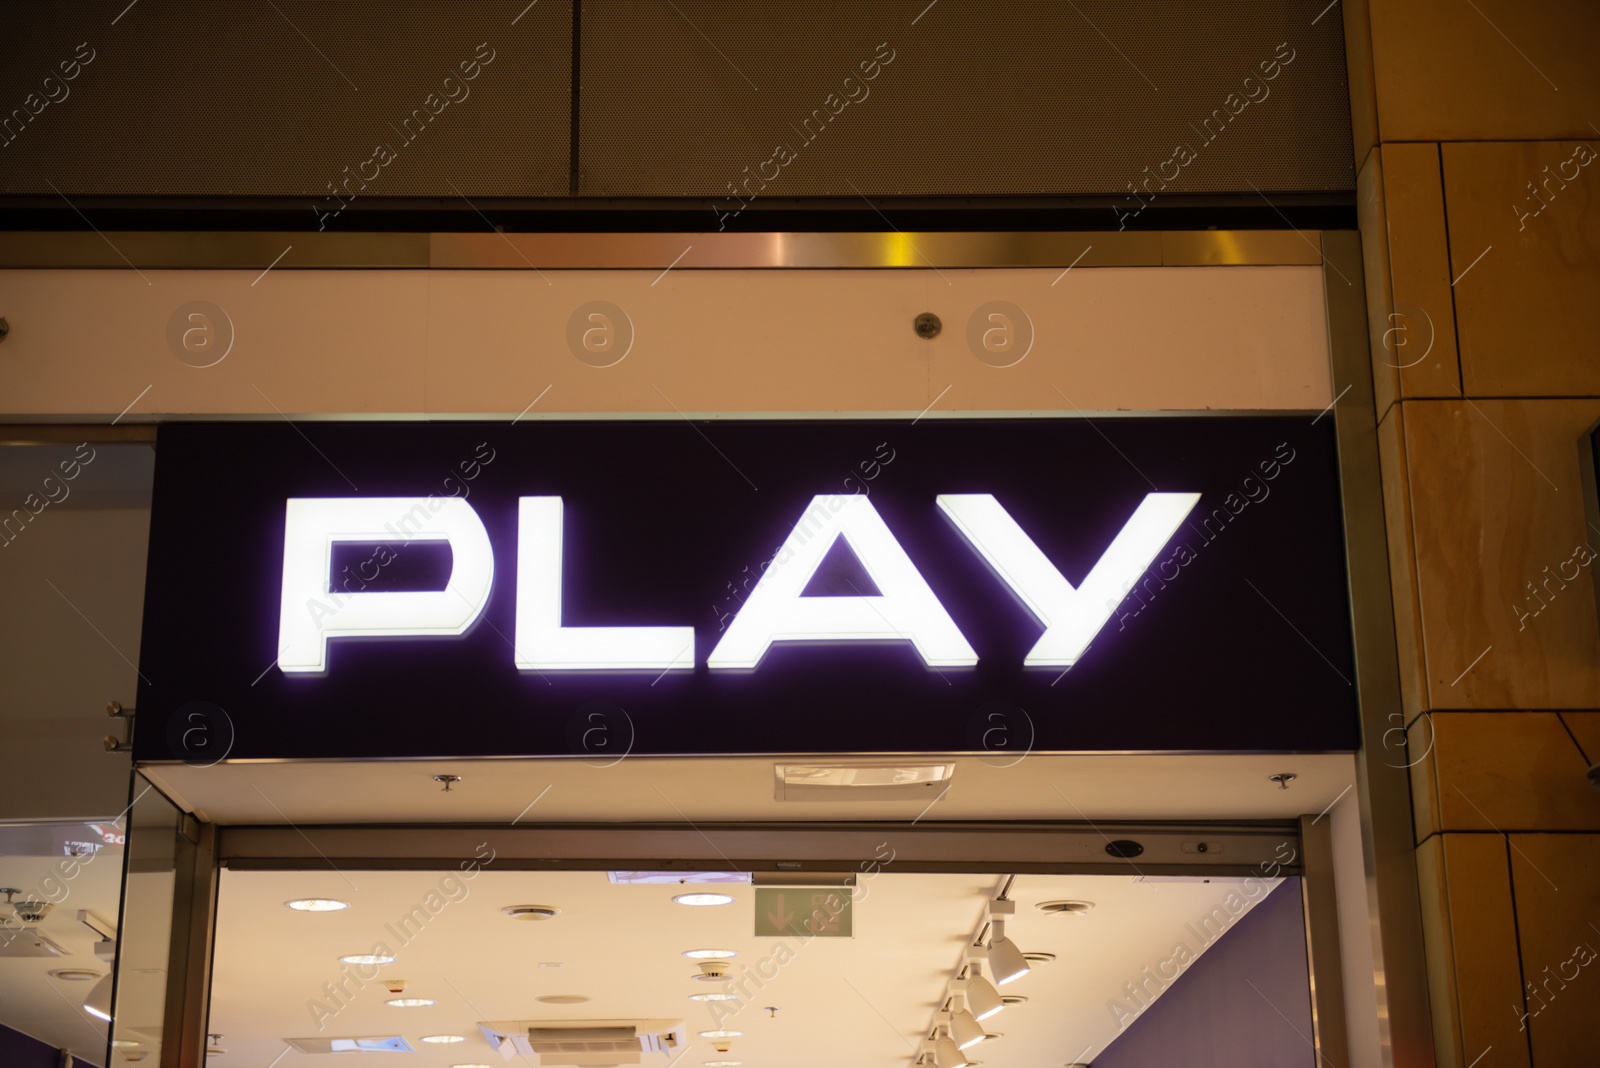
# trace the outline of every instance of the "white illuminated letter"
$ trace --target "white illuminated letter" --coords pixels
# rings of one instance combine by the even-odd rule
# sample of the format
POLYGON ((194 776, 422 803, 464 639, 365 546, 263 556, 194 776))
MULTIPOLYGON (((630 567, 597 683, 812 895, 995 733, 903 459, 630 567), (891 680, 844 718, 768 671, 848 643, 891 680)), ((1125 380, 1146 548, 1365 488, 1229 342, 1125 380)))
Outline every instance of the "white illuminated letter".
POLYGON ((938 495, 937 504, 1047 629, 1024 660, 1025 666, 1071 666, 1082 654, 1132 586, 1145 571, 1201 496, 1195 493, 1151 493, 1147 495, 1077 589, 1068 582, 991 494, 938 495))
POLYGON ((692 627, 562 627, 561 620, 563 548, 563 501, 559 496, 520 497, 518 546, 519 555, 516 606, 515 665, 522 670, 644 670, 692 669, 694 665, 694 632, 692 627))
POLYGON ((816 496, 706 661, 712 669, 754 668, 774 641, 796 640, 825 641, 909 641, 929 666, 971 666, 978 661, 975 653, 866 496, 855 495, 816 496), (843 536, 880 593, 874 596, 801 596, 834 541, 843 536))
POLYGON ((436 496, 416 498, 291 498, 287 500, 280 616, 278 667, 286 673, 324 672, 329 638, 373 636, 461 635, 475 622, 487 602, 493 579, 493 555, 487 533, 475 510, 463 499, 436 496), (448 542, 453 558, 451 574, 444 591, 366 592, 351 589, 352 582, 364 585, 364 579, 352 577, 337 583, 331 573, 333 546, 341 542, 393 544, 413 541, 448 542))

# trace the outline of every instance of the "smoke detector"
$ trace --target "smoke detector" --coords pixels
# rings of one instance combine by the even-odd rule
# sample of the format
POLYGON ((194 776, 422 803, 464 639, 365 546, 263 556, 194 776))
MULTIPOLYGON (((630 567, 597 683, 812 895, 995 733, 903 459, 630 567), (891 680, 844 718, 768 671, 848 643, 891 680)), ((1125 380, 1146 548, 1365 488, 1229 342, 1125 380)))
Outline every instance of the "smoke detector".
POLYGON ((50 903, 29 898, 16 902, 15 895, 23 892, 14 888, 0 888, 0 894, 4 894, 6 899, 4 903, 0 903, 0 928, 34 927, 49 914, 53 907, 50 903))
POLYGON ((705 982, 713 982, 725 980, 731 977, 732 970, 730 965, 724 960, 707 960, 698 962, 699 973, 689 976, 693 980, 705 982))
POLYGON ((560 914, 560 909, 554 907, 539 905, 515 905, 503 907, 502 912, 513 919, 525 921, 541 921, 553 918, 560 914))

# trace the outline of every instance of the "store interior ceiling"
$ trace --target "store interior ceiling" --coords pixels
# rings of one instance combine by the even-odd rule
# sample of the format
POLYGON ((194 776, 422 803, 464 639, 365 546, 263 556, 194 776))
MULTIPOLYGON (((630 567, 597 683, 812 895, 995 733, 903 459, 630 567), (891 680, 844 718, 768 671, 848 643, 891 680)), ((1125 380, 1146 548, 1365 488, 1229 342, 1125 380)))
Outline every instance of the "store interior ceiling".
MULTIPOLYGON (((54 1046, 73 1050, 82 1059, 101 1065, 106 1045, 106 1024, 85 1012, 82 1006, 100 980, 111 972, 111 962, 95 951, 101 935, 78 917, 86 911, 97 926, 115 932, 118 921, 124 858, 121 845, 96 850, 82 849, 79 857, 70 859, 64 851, 49 856, 37 849, 30 855, 0 849, 0 887, 16 890, 11 902, 43 902, 51 907, 38 923, 20 923, 14 919, 0 935, 6 946, 0 953, 0 1023, 54 1046), (12 955, 39 951, 27 947, 39 942, 56 947, 61 955, 12 955)), ((87 845, 100 833, 89 825, 79 825, 80 833, 69 835, 87 845)), ((165 961, 130 961, 130 967, 161 967, 165 961)), ((8 837, 0 827, 0 843, 8 837)))
MULTIPOLYGON (((227 871, 221 885, 211 1024, 227 1054, 208 1058, 214 1066, 325 1063, 324 1056, 294 1051, 285 1040, 400 1037, 416 1052, 376 1061, 430 1068, 504 1063, 482 1025, 664 1022, 683 1039, 671 1050, 616 1061, 657 1067, 739 1063, 749 1068, 814 1068, 815 1064, 910 1065, 1005 875, 878 873, 858 878, 852 937, 757 937, 753 886, 745 884, 614 884, 605 872, 494 872, 492 862, 476 871, 227 871), (700 949, 732 950, 733 983, 697 981, 698 963, 683 954, 700 949), (673 902, 685 890, 718 891, 734 899, 724 906, 696 907, 673 902), (284 902, 310 897, 349 902, 348 909, 299 913, 284 902), (501 910, 516 905, 547 905, 559 914, 539 921, 513 919, 501 910), (386 966, 345 967, 339 957, 380 951, 397 958, 386 966), (689 995, 735 989, 742 979, 745 995, 726 1002, 694 1002, 689 995), (738 1031, 723 1052, 701 1031, 738 1031), (413 1007, 389 1006, 396 997, 433 1003, 413 1007), (461 1036, 451 1044, 424 1042, 425 1036, 461 1036)), ((1137 876, 1023 875, 1010 886, 1017 911, 1006 932, 1024 952, 1056 955, 999 991, 1028 999, 984 1021, 984 1029, 1004 1036, 982 1042, 972 1055, 990 1068, 1087 1063, 1120 1032, 1109 1002, 1182 941, 1203 949, 1189 928, 1238 888, 1238 880, 1146 881, 1137 876), (1047 914, 1038 905, 1059 899, 1092 902, 1087 912, 1047 914)))

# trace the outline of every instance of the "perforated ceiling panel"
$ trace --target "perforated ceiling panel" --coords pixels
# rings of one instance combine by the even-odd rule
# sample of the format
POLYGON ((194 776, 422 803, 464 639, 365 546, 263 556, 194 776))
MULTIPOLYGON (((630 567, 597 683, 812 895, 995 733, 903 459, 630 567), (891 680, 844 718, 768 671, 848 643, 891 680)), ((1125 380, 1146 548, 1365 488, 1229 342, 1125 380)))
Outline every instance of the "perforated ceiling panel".
POLYGON ((735 211, 752 196, 1039 194, 1195 193, 1351 190, 1354 181, 1340 11, 1323 0, 1148 0, 902 0, 869 4, 800 0, 734 5, 707 0, 586 0, 582 27, 581 190, 587 194, 726 197, 721 212, 735 211))
POLYGON ((0 191, 7 194, 328 196, 538 196, 569 191, 571 6, 558 0, 451 0, 447 3, 289 0, 98 0, 71 4, 6 4, 7 61, 0 68, 0 191))

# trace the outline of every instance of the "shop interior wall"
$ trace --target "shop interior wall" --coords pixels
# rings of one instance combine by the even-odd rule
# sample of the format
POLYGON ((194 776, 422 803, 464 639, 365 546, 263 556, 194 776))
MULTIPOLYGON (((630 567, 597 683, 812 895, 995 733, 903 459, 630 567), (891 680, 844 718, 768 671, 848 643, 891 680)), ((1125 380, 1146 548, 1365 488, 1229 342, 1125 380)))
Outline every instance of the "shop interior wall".
POLYGON ((1367 0, 1345 5, 1374 375, 1379 408, 1384 490, 1409 747, 1394 772, 1411 776, 1438 1064, 1464 1067, 1477 1063, 1544 1068, 1590 1062, 1600 1039, 1600 967, 1593 966, 1600 932, 1600 794, 1585 782, 1586 768, 1600 759, 1600 639, 1592 584, 1600 532, 1586 522, 1578 461, 1578 439, 1600 416, 1600 364, 1592 341, 1600 327, 1600 181, 1593 163, 1600 148, 1600 74, 1588 46, 1600 33, 1600 8, 1574 0, 1543 6, 1533 19, 1505 3, 1460 6, 1439 0, 1367 0))
POLYGON ((113 818, 128 805, 130 759, 125 752, 105 750, 106 736, 125 737, 125 723, 107 717, 107 702, 134 703, 149 517, 148 507, 150 447, 98 444, 84 447, 0 446, 0 490, 4 490, 4 531, 0 535, 0 589, 5 590, 0 629, 0 817, 8 821, 113 818), (76 477, 66 481, 60 463, 76 463, 76 477))

